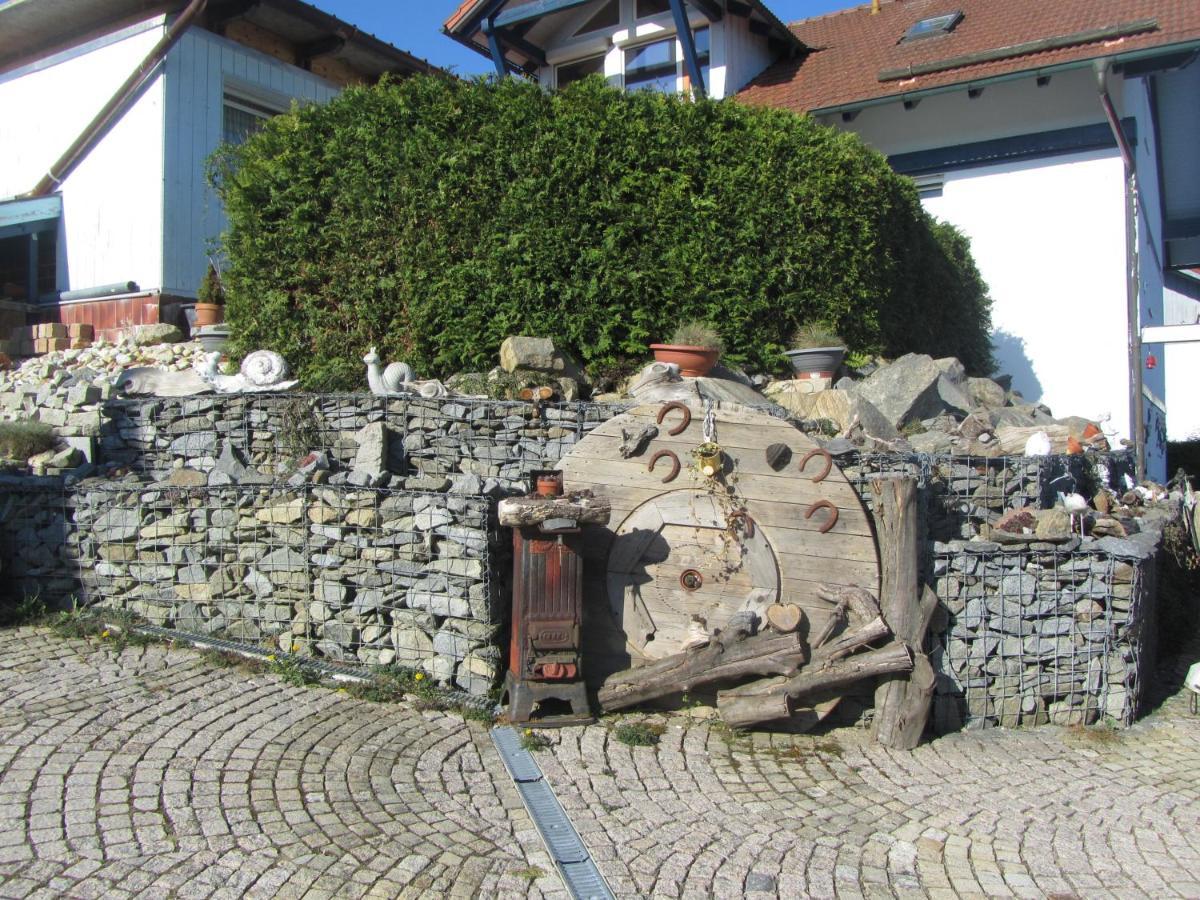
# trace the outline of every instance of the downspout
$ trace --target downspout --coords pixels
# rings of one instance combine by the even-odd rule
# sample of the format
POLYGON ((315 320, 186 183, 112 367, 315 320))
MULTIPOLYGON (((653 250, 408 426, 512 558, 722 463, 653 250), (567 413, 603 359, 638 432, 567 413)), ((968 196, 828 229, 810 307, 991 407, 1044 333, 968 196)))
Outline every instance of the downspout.
POLYGON ((1122 128, 1108 89, 1108 77, 1111 66, 1111 60, 1103 59, 1093 63, 1101 105, 1117 143, 1124 164, 1125 178, 1125 227, 1128 359, 1131 374, 1129 387, 1130 431, 1134 444, 1136 480, 1140 483, 1145 477, 1145 438, 1141 335, 1140 331, 1138 233, 1137 227, 1138 191, 1135 160, 1132 148, 1122 128))
POLYGON ((106 129, 121 116, 126 106, 155 71, 166 55, 194 20, 205 8, 207 0, 191 0, 183 12, 171 25, 139 65, 46 173, 34 188, 25 196, 32 198, 49 194, 64 180, 76 164, 93 149, 106 129))

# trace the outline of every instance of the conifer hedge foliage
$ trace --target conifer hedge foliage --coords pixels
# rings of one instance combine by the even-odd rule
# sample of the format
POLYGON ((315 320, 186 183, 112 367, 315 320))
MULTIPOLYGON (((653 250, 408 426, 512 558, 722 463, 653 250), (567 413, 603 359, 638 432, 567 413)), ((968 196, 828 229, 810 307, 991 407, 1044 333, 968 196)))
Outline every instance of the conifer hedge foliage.
POLYGON ((791 113, 611 89, 596 77, 554 94, 511 78, 498 83, 415 76, 401 82, 348 90, 332 102, 280 115, 241 147, 227 149, 213 161, 213 179, 227 211, 226 315, 241 349, 274 348, 291 361, 309 388, 362 388, 364 351, 376 344, 385 360, 404 359, 424 378, 491 368, 503 337, 514 333, 549 335, 568 345, 595 374, 632 369, 682 321, 706 321, 721 331, 730 360, 761 370, 782 370, 790 332, 805 319, 826 318, 856 350, 957 355, 976 373, 990 370, 989 301, 963 236, 923 213, 911 182, 893 174, 883 158, 854 138, 791 113))

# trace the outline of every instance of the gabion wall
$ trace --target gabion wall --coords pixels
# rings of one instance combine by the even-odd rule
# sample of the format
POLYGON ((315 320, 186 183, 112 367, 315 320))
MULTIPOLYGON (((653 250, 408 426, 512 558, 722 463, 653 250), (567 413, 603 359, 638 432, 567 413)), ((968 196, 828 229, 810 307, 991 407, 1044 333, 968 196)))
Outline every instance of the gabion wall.
POLYGON ((1125 541, 1098 541, 1104 549, 1065 549, 1046 544, 1015 550, 980 541, 935 545, 934 585, 944 612, 933 622, 933 665, 938 674, 934 710, 934 726, 941 734, 961 728, 1044 724, 1087 725, 1106 717, 1115 723, 1130 724, 1137 714, 1143 681, 1152 662, 1154 565, 1152 555, 1125 541), (1113 545, 1126 553, 1109 552, 1113 545))
POLYGON ((212 488, 181 488, 85 483, 73 500, 82 600, 132 612, 156 625, 343 663, 420 667, 436 679, 479 694, 487 691, 499 675, 499 652, 495 645, 500 619, 489 581, 489 504, 485 498, 360 488, 351 490, 316 485, 212 488))
POLYGON ((259 471, 269 472, 314 450, 325 451, 344 475, 352 469, 358 447, 355 435, 368 424, 383 422, 389 434, 388 459, 392 488, 496 495, 525 492, 525 478, 531 470, 553 466, 586 432, 623 411, 624 406, 563 403, 536 408, 527 403, 461 399, 381 398, 368 395, 312 395, 290 394, 110 401, 105 407, 100 450, 102 460, 119 463, 150 477, 163 478, 179 465, 210 473, 210 484, 227 483, 220 474, 220 453, 228 445, 259 471))
MULTIPOLYGON (((104 405, 99 461, 121 465, 132 473, 123 482, 17 478, 1 486, 0 550, 11 585, 52 601, 72 596, 130 610, 161 626, 354 665, 398 664, 422 668, 437 680, 483 694, 499 676, 511 564, 509 536, 494 525, 495 498, 525 491, 529 472, 555 464, 585 433, 628 407, 579 403, 544 406, 490 401, 381 398, 361 395, 253 395, 110 401, 104 405), (383 477, 356 478, 357 434, 377 422, 388 431, 383 477), (309 451, 324 452, 331 467, 317 480, 290 472, 309 451), (177 475, 184 466, 193 473, 179 485, 177 475)), ((848 447, 836 458, 869 507, 872 476, 905 473, 917 477, 926 521, 934 539, 930 569, 945 612, 933 626, 933 660, 939 676, 934 719, 938 729, 1055 722, 1130 721, 1136 713, 1152 630, 1153 552, 1134 554, 1037 545, 1014 551, 977 539, 1009 507, 1050 505, 1057 490, 1095 490, 1094 479, 1115 485, 1129 463, 1122 453, 1102 457, 1096 473, 1082 457, 933 457, 908 453, 866 454, 848 447)))

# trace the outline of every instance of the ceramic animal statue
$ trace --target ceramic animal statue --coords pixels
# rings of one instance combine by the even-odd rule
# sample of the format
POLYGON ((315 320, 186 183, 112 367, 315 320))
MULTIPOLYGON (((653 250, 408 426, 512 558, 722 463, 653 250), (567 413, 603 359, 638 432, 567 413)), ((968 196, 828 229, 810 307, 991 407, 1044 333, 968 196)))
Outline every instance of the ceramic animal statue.
POLYGON ((375 347, 371 347, 367 354, 362 358, 367 367, 368 384, 372 393, 381 396, 397 393, 406 392, 405 385, 415 381, 415 373, 412 367, 406 363, 400 362, 391 363, 385 368, 381 368, 381 359, 375 347))
POLYGON ((199 371, 200 376, 220 393, 278 392, 285 391, 295 386, 299 380, 286 378, 290 373, 289 367, 281 355, 273 351, 259 350, 247 355, 243 360, 238 375, 223 375, 219 369, 220 353, 207 353, 205 363, 199 371))
POLYGON ((372 394, 379 396, 396 396, 414 393, 425 398, 436 398, 449 396, 450 392, 441 382, 434 380, 417 381, 412 366, 401 362, 393 362, 383 369, 381 359, 375 347, 371 347, 363 359, 367 367, 367 381, 372 394))

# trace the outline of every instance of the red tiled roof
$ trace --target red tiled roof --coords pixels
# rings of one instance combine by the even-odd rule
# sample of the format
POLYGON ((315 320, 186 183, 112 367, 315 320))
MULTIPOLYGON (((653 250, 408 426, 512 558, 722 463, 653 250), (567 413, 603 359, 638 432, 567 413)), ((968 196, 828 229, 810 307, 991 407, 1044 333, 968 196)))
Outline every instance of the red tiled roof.
POLYGON ((791 30, 813 51, 801 60, 782 61, 767 69, 738 95, 747 102, 802 111, 810 111, 1064 64, 1200 39, 1200 0, 884 0, 877 15, 868 5, 790 24, 791 30), (920 20, 958 10, 964 15, 951 33, 900 43, 908 28, 920 20), (1117 26, 1123 31, 1137 31, 1114 39, 1077 38, 1068 46, 1039 50, 1019 46, 1035 41, 1063 38, 1117 26), (941 71, 880 81, 881 72, 934 65, 941 71), (1011 48, 999 59, 969 63, 959 57, 1011 48), (1146 28, 1146 20, 1154 20, 1153 28, 1146 28), (1127 27, 1141 22, 1140 29, 1127 27))

